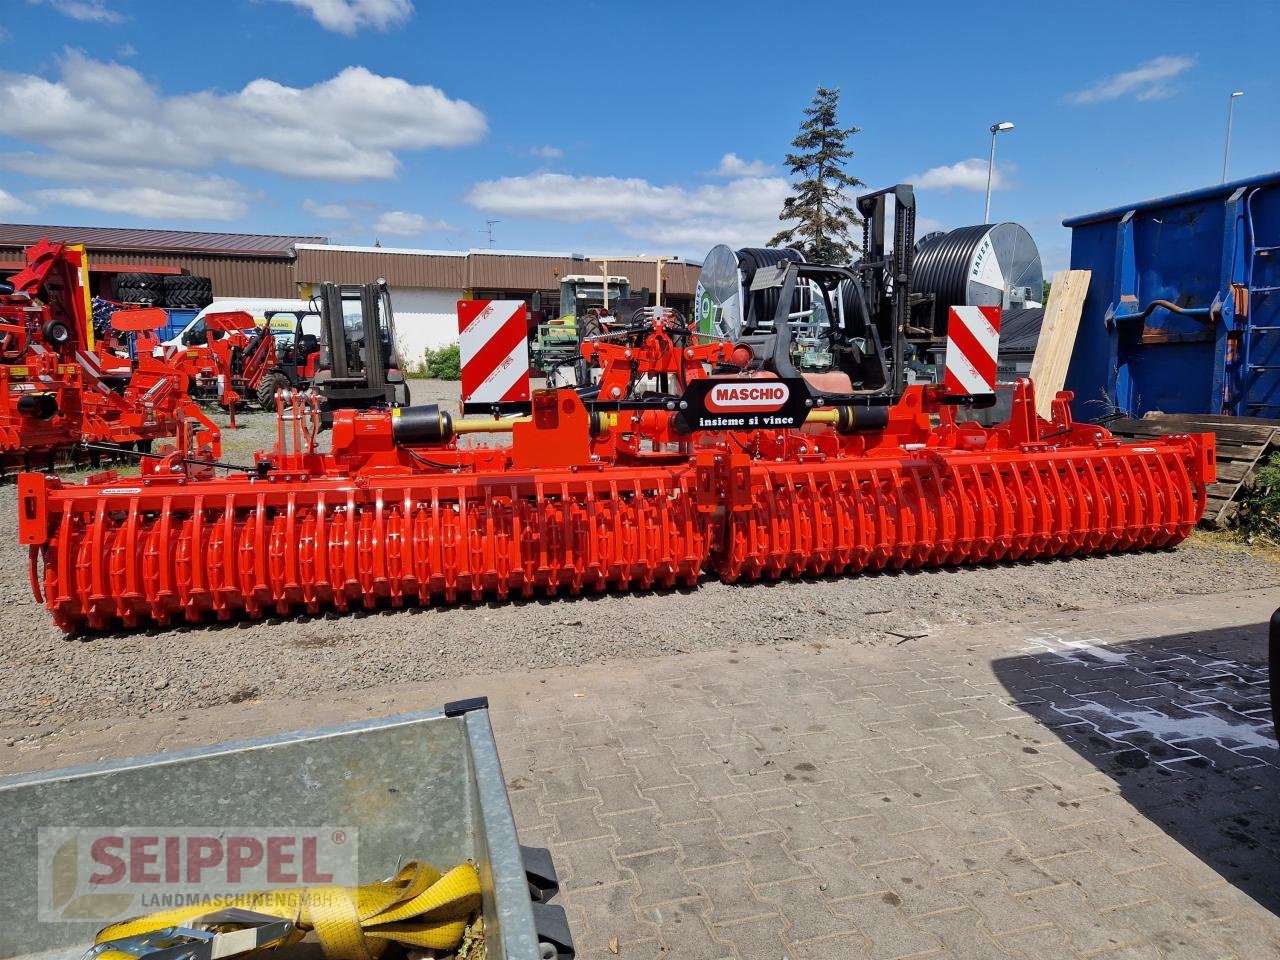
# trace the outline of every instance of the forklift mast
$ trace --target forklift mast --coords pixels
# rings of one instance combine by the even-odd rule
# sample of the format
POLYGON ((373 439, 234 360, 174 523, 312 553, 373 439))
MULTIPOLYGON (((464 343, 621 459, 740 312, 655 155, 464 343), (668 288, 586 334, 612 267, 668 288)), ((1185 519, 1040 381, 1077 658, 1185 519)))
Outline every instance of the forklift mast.
POLYGON ((914 257, 916 206, 913 187, 905 183, 859 196, 855 203, 863 221, 863 256, 852 267, 859 275, 868 310, 882 343, 888 348, 891 392, 900 397, 905 387, 905 335, 911 308, 911 283, 914 257), (892 249, 886 250, 887 199, 891 195, 894 200, 892 249))
POLYGON ((322 284, 319 299, 321 323, 321 357, 315 384, 330 409, 406 405, 408 396, 396 342, 393 314, 386 280, 366 284, 341 284, 326 282, 322 284))

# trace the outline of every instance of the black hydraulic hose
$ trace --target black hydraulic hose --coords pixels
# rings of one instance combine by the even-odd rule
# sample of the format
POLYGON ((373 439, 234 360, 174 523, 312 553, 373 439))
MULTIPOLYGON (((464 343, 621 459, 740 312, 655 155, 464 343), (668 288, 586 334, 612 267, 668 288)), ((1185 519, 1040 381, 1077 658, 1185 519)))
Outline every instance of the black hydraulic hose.
MULTIPOLYGON (((143 451, 106 443, 87 441, 82 441, 80 446, 84 449, 121 455, 127 455, 152 459, 165 459, 169 454, 161 454, 148 451, 143 451)), ((202 466, 208 466, 244 472, 261 474, 266 469, 270 469, 268 464, 249 466, 196 458, 182 457, 180 462, 202 466)))

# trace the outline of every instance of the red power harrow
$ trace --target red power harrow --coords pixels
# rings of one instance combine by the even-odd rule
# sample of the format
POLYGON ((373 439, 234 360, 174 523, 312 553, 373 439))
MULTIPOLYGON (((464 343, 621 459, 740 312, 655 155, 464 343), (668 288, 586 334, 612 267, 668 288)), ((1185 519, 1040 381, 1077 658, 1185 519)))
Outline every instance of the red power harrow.
POLYGON ((186 375, 151 355, 159 342, 154 332, 167 322, 164 311, 155 309, 119 310, 112 317, 112 328, 126 342, 132 336, 136 361, 95 346, 88 292, 88 267, 83 248, 42 241, 25 250, 26 266, 0 288, 0 470, 52 463, 78 453, 88 443, 97 457, 104 450, 130 448, 148 451, 153 440, 176 435, 179 420, 191 416, 206 429, 201 442, 216 456, 216 429, 188 399, 186 375))
POLYGON ((455 419, 436 406, 334 414, 331 451, 317 452, 317 412, 312 395, 281 395, 280 441, 249 469, 223 474, 181 452, 147 463, 136 480, 104 475, 79 486, 31 473, 19 481, 20 540, 31 547, 31 586, 65 631, 365 608, 695 584, 707 574, 727 581, 958 564, 1170 546, 1186 537, 1202 513, 1215 466, 1212 435, 1174 436, 1127 446, 1100 427, 1072 423, 1066 393, 1056 398, 1052 423, 1037 419, 1031 382, 1014 385, 1012 419, 992 429, 960 420, 939 387, 907 386, 894 403, 834 402, 798 380, 744 367, 725 379, 710 372, 743 360, 743 346, 698 334, 662 310, 618 335, 606 334, 582 350, 604 368, 596 387, 535 392, 530 415, 503 419, 455 419), (649 375, 681 389, 629 401, 625 385, 649 375), (509 431, 507 446, 468 446, 460 436, 509 431))

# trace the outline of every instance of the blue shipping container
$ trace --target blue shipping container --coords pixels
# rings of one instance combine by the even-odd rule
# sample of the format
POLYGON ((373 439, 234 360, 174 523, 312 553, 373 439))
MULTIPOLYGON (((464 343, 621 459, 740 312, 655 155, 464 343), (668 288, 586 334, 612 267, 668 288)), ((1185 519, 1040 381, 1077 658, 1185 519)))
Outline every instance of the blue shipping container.
POLYGON ((165 341, 177 336, 193 320, 199 311, 194 309, 183 309, 169 308, 167 311, 169 320, 161 339, 165 341))
POLYGON ((1066 383, 1076 394, 1072 412, 1080 420, 1092 420, 1117 411, 1137 418, 1150 411, 1280 417, 1280 172, 1124 206, 1063 221, 1072 231, 1071 268, 1093 271, 1066 383))

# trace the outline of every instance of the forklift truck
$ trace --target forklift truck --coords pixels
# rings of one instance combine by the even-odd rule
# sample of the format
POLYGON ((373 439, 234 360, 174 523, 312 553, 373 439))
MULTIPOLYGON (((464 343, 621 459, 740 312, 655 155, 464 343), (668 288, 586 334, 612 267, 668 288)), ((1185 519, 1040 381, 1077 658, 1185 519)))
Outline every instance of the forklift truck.
POLYGON ((321 396, 323 410, 404 407, 411 402, 397 343, 389 290, 385 278, 369 284, 351 284, 323 283, 316 300, 321 319, 320 358, 312 386, 321 396))

